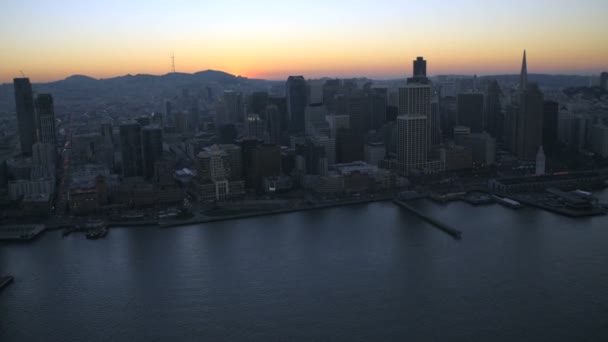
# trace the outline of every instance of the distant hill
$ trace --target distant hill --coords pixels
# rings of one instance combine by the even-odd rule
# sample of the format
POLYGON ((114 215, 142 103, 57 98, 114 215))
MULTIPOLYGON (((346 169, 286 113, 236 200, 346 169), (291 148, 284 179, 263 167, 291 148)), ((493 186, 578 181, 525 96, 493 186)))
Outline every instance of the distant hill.
MULTIPOLYGON (((577 87, 587 86, 589 82, 589 76, 571 75, 559 75, 537 74, 528 74, 528 81, 537 82, 542 87, 554 88, 577 87)), ((479 79, 496 79, 500 81, 516 83, 519 82, 520 74, 515 74, 513 75, 496 75, 480 76, 479 79)))
MULTIPOLYGON (((206 70, 190 74, 186 73, 170 73, 163 75, 142 74, 121 76, 103 79, 97 79, 82 75, 74 75, 62 80, 46 83, 33 83, 33 90, 38 93, 52 93, 57 103, 66 103, 90 101, 103 98, 108 100, 126 98, 150 98, 156 96, 175 96, 179 88, 186 87, 193 87, 207 85, 214 85, 226 88, 233 87, 242 87, 246 88, 261 84, 267 81, 237 76, 225 72, 213 70, 206 70)), ((13 91, 13 85, 9 83, 0 85, 0 110, 4 108, 14 108, 13 91)))

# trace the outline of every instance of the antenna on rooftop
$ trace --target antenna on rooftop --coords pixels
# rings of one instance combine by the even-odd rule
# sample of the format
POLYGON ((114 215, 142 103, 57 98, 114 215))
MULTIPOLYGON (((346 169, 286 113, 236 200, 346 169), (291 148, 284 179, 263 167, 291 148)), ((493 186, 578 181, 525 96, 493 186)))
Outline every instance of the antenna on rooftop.
POLYGON ((175 57, 173 51, 171 56, 172 64, 172 73, 173 73, 177 72, 175 70, 175 57))

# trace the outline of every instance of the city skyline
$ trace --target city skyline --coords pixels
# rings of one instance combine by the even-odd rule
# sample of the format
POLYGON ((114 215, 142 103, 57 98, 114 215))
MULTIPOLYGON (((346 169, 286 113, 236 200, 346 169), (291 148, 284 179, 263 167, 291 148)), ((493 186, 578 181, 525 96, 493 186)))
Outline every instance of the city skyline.
POLYGON ((593 75, 607 68, 608 47, 601 43, 606 30, 602 24, 602 14, 608 10, 608 2, 588 0, 573 5, 562 1, 537 1, 532 4, 521 1, 503 2, 459 1, 446 4, 435 1, 424 3, 380 1, 373 6, 357 1, 346 4, 340 2, 299 4, 271 2, 262 7, 243 1, 232 1, 219 4, 178 3, 167 6, 156 1, 122 3, 114 1, 97 4, 62 1, 59 7, 56 2, 40 1, 35 7, 15 1, 4 4, 0 22, 0 39, 8 41, 9 37, 18 37, 1 56, 4 67, 0 75, 0 83, 10 82, 22 72, 38 82, 59 80, 74 74, 82 74, 97 78, 106 78, 129 74, 164 74, 171 71, 171 55, 175 55, 176 71, 189 73, 209 69, 219 70, 251 78, 284 79, 293 74, 314 77, 368 77, 380 79, 400 78, 409 72, 410 59, 421 55, 433 62, 428 71, 428 75, 449 74, 517 74, 519 66, 517 60, 525 48, 534 62, 530 67, 536 73, 593 75))

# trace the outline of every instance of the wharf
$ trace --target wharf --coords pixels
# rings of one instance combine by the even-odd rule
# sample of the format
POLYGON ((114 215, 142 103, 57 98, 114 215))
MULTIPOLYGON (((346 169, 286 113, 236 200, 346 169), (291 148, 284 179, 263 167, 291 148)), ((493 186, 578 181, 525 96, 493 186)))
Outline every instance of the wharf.
POLYGON ((17 224, 13 225, 0 225, 0 240, 17 241, 29 241, 34 239, 40 235, 46 229, 45 225, 41 224, 17 224))
POLYGON ((462 232, 447 225, 423 213, 404 202, 393 198, 393 203, 394 203, 402 208, 407 210, 414 214, 420 218, 432 224, 432 225, 456 239, 461 239, 462 235, 462 232))

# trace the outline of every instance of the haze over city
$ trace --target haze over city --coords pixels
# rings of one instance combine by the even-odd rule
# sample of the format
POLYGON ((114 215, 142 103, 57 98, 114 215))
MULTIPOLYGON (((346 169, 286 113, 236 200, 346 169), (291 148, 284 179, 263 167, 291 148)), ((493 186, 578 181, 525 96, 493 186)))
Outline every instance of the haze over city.
POLYGON ((101 2, 40 0, 35 4, 18 0, 4 0, 0 12, 0 40, 2 44, 0 82, 9 82, 22 71, 36 82, 47 82, 78 74, 101 78, 140 73, 163 74, 171 71, 171 54, 175 55, 176 72, 191 72, 212 69, 252 78, 283 79, 292 74, 302 74, 308 77, 351 77, 394 78, 403 76, 404 56, 423 55, 433 62, 428 74, 500 74, 517 72, 519 56, 524 48, 531 51, 535 73, 590 75, 608 68, 608 46, 605 42, 605 15, 608 11, 608 2, 600 0, 568 1, 563 0, 517 1, 403 1, 379 0, 370 5, 369 1, 266 1, 262 3, 251 1, 105 1, 101 2))

